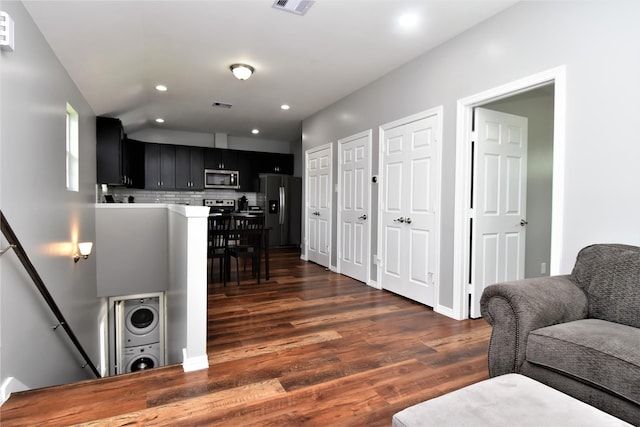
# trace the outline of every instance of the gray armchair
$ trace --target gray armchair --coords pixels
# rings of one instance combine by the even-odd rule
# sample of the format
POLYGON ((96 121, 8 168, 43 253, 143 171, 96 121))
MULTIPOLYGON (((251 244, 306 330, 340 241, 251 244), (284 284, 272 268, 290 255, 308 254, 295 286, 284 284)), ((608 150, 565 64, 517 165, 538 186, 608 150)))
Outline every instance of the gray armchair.
POLYGON ((528 376, 636 425, 640 425, 640 248, 626 245, 605 244, 589 246, 580 251, 571 275, 523 280, 492 285, 486 288, 481 298, 481 314, 493 327, 488 356, 489 372, 492 377, 513 372, 528 376))

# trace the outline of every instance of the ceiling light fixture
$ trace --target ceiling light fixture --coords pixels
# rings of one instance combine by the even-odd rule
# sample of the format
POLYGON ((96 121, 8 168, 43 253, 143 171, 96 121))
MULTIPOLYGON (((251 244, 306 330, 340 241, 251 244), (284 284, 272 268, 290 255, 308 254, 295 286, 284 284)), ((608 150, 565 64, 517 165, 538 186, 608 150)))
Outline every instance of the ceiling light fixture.
POLYGON ((230 69, 236 78, 240 80, 246 80, 251 77, 255 70, 251 65, 241 64, 231 64, 230 69))
POLYGON ((157 91, 164 92, 168 90, 167 86, 160 84, 159 84, 155 86, 155 88, 157 91))
POLYGON ((281 105, 281 109, 284 110, 289 110, 290 108, 290 106, 286 104, 282 104, 284 105, 281 105))
POLYGON ((402 28, 409 29, 415 28, 417 25, 419 20, 418 15, 411 13, 406 13, 398 18, 398 22, 402 28))
POLYGON ((260 131, 258 129, 254 129, 250 132, 255 135, 255 134, 259 134, 260 131))
POLYGON ((155 121, 157 123, 163 123, 166 121, 162 118, 156 118, 155 121))

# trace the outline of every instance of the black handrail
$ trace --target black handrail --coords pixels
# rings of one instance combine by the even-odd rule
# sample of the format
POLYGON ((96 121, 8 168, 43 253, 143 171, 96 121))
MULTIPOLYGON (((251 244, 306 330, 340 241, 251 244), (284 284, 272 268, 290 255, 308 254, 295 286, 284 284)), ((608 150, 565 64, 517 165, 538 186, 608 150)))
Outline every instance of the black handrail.
POLYGON ((101 378, 100 374, 73 332, 57 305, 37 271, 31 262, 24 249, 9 224, 3 212, 0 210, 2 232, 10 245, 12 245, 17 256, 51 310, 56 317, 59 323, 64 329, 73 343, 84 359, 86 364, 82 367, 89 366, 97 378, 101 378))

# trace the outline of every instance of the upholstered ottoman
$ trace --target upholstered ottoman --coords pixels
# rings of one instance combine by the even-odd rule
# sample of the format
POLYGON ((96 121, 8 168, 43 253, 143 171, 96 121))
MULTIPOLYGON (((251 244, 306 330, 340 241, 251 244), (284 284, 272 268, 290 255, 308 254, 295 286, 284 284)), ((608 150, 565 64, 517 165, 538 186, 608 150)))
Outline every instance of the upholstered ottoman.
POLYGON ((609 426, 632 426, 623 421, 534 380, 519 374, 507 374, 483 381, 413 406, 394 414, 392 421, 392 427, 427 426, 477 427, 482 426, 518 426, 545 427, 560 426, 564 427, 609 426))

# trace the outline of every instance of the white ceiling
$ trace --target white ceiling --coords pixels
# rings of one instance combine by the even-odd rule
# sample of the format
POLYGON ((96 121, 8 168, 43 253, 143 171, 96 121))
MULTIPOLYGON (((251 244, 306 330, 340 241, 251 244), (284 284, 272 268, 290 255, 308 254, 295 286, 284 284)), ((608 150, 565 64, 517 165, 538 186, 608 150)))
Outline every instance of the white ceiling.
POLYGON ((259 138, 292 141, 300 138, 302 120, 456 35, 514 4, 517 0, 420 0, 317 0, 304 17, 272 8, 273 0, 126 1, 37 1, 25 0, 24 4, 56 54, 96 114, 121 118, 127 132, 158 126, 173 130, 250 136, 253 128, 260 128, 259 138), (228 66, 237 62, 252 64, 257 70, 251 80, 239 81, 232 76, 228 66), (419 25, 415 30, 402 29, 398 23, 399 16, 407 12, 418 13, 419 25), (215 101, 233 104, 229 110, 211 107, 215 101), (160 82, 170 89, 162 94, 153 88, 160 82), (162 126, 154 122, 156 116, 166 119, 162 126), (287 112, 279 108, 284 102, 292 107, 287 112))

